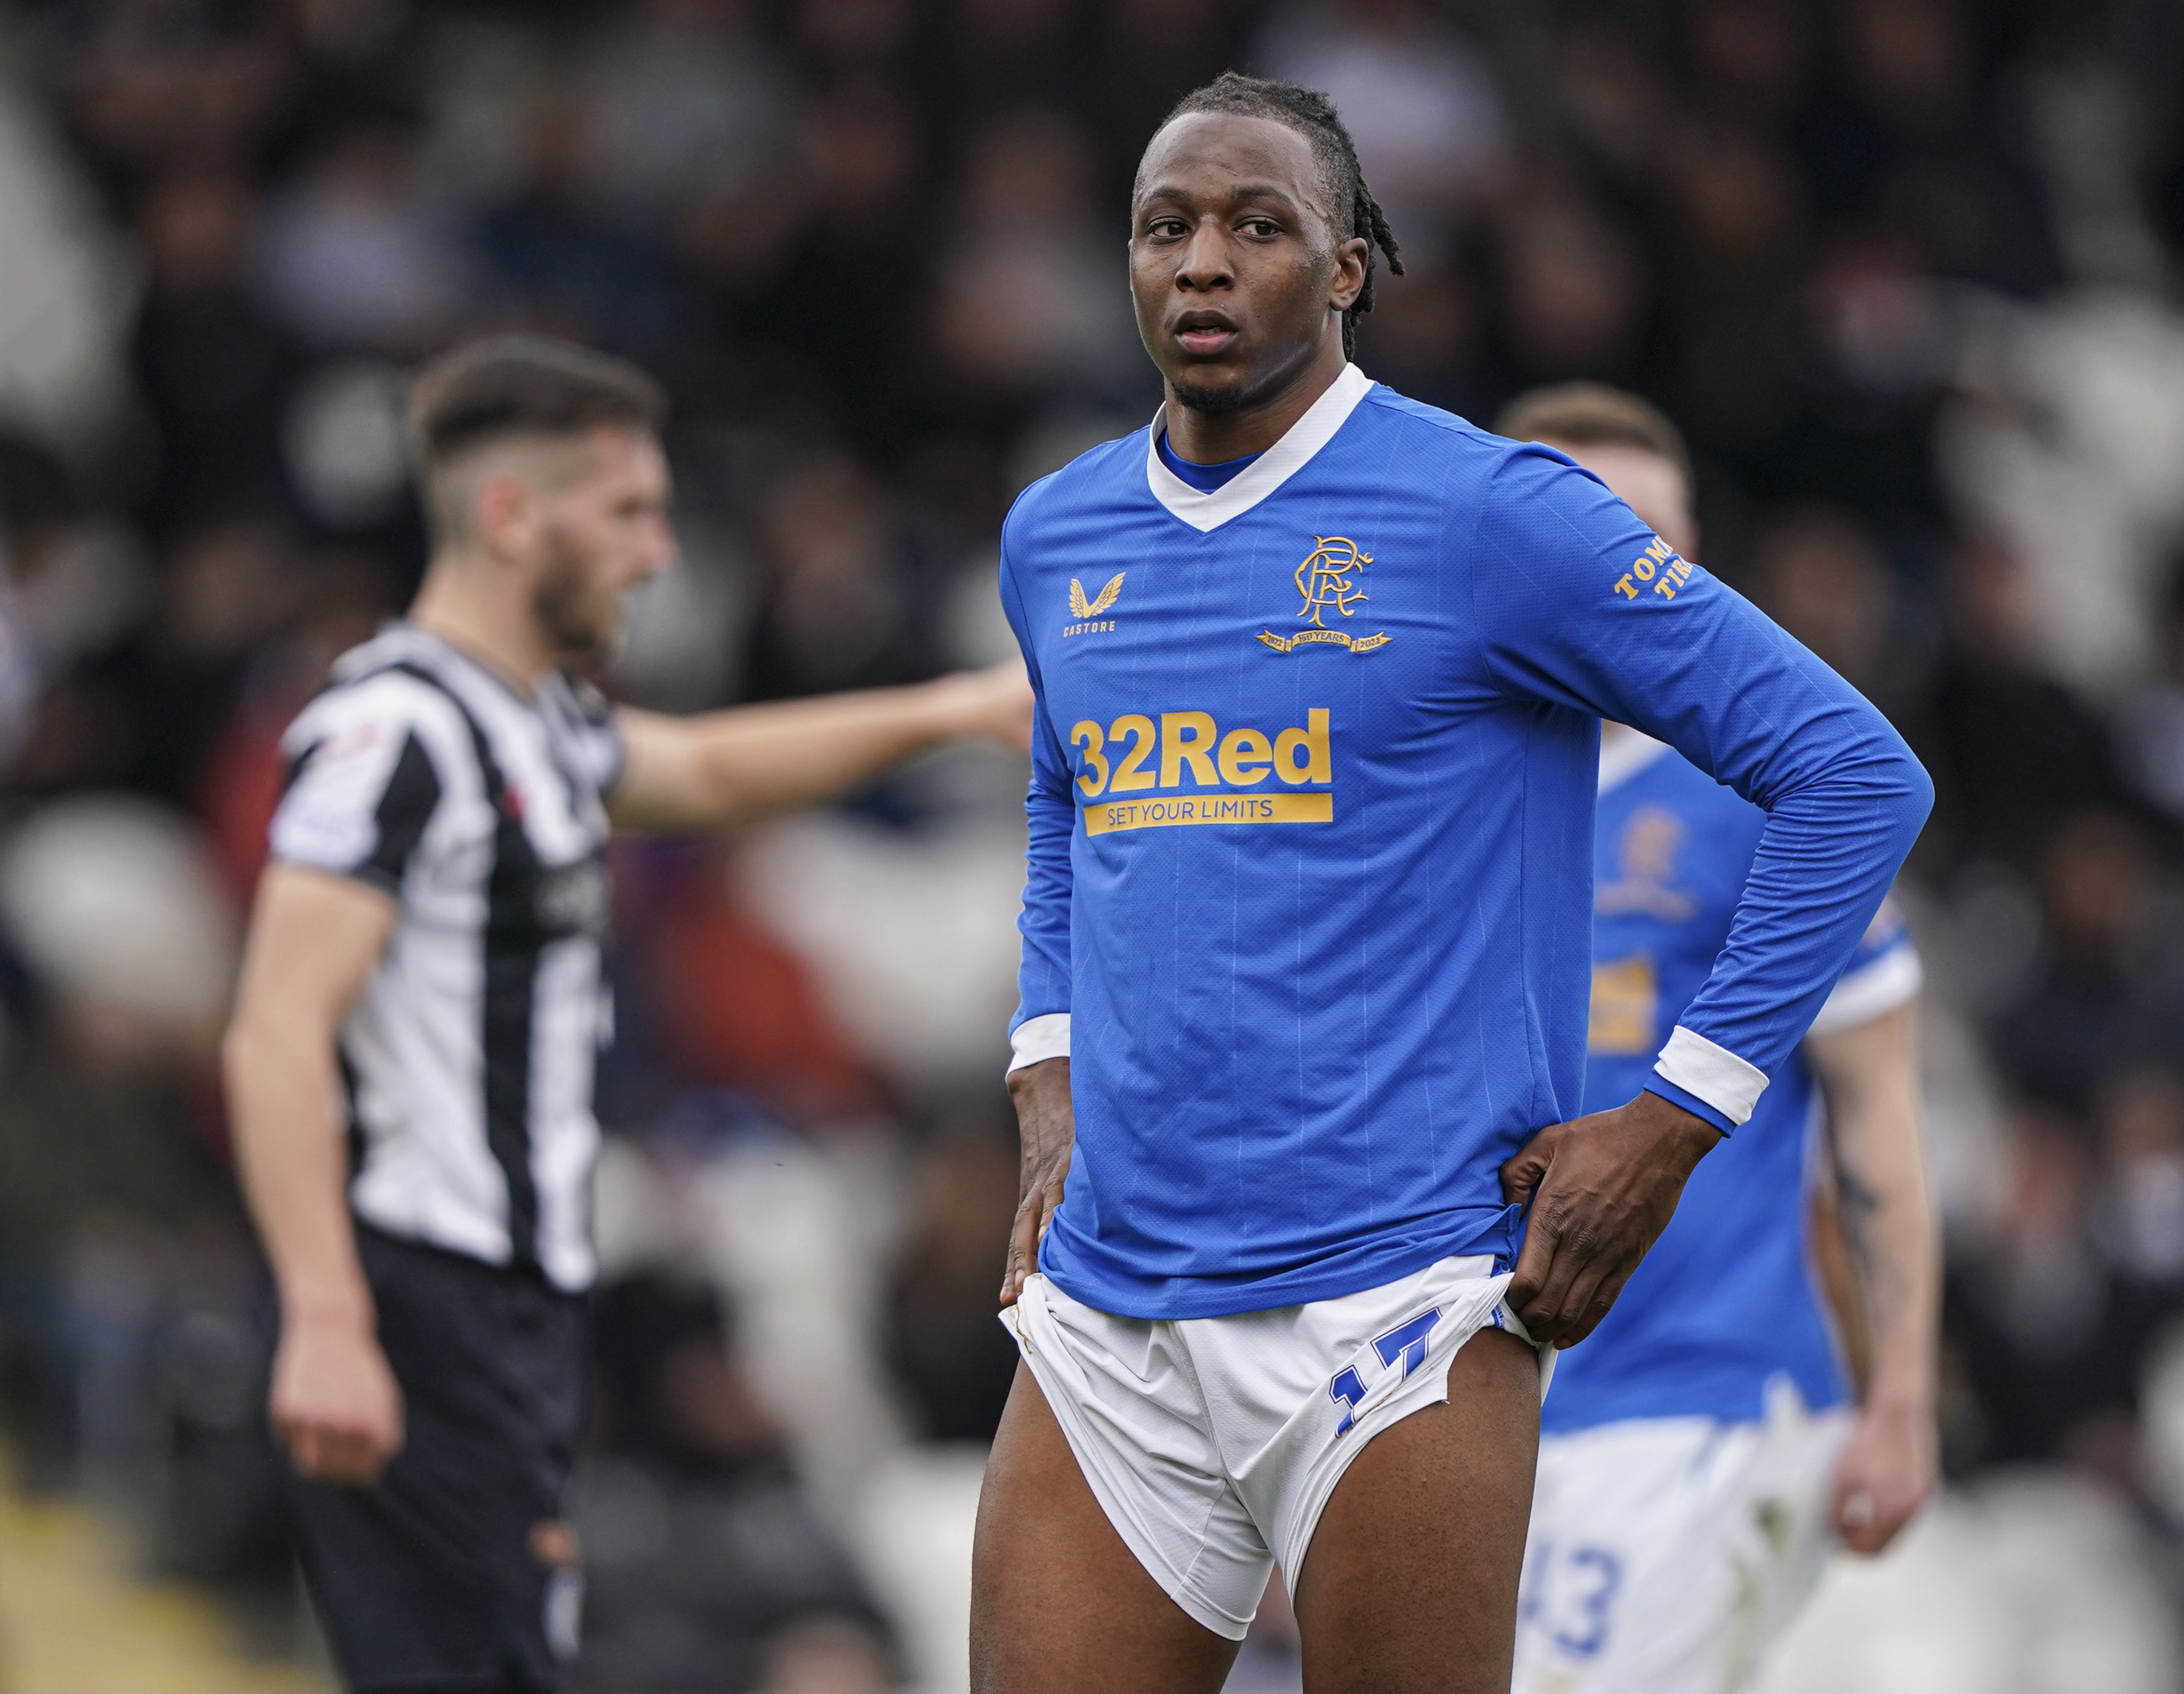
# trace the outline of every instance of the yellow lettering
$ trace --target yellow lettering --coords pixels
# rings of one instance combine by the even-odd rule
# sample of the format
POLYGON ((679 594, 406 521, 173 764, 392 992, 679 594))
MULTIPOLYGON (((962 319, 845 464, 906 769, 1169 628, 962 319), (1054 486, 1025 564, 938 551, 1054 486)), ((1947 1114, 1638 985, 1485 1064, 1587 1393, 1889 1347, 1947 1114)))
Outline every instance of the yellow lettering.
POLYGON ((1613 585, 1615 592, 1622 594, 1628 599, 1635 600, 1637 597, 1631 577, 1627 573, 1613 585))
POLYGON ((1140 714, 1127 714, 1117 717, 1110 727, 1109 738, 1118 744, 1128 737, 1134 744, 1114 772, 1111 787, 1116 792, 1147 790, 1156 786, 1156 774, 1142 768, 1155 746, 1156 733, 1150 719, 1140 714))
POLYGON ((1325 824, 1334 821, 1334 794, 1324 791, 1302 794, 1282 794, 1233 802, 1248 809, 1240 813, 1228 806, 1190 801, 1115 804, 1086 808, 1084 813, 1088 836, 1153 827, 1236 824, 1325 824))
POLYGON ((1646 554, 1658 563, 1665 561, 1673 551, 1662 538, 1656 537, 1646 549, 1646 554))
POLYGON ((1633 573, 1640 581, 1651 581, 1655 575, 1658 566, 1656 561, 1648 557, 1642 556, 1635 561, 1632 569, 1633 573))
POLYGON ((1222 741, 1217 756, 1222 779, 1229 785, 1249 788, 1262 782, 1272 768, 1273 747, 1266 737, 1256 730, 1246 728, 1231 731, 1222 741))
POLYGON ((1310 783, 1332 782, 1329 710, 1312 709, 1308 711, 1306 729, 1284 729, 1277 738, 1274 749, 1276 774, 1284 783, 1292 786, 1310 783), (1306 756, 1301 762, 1296 755, 1301 749, 1306 756))
POLYGON ((1085 721, 1074 725, 1071 733, 1071 744, 1084 749, 1088 772, 1077 779, 1078 784, 1088 798, 1096 797, 1105 789, 1109 777, 1109 766, 1102 754, 1104 741, 1101 730, 1095 722, 1085 721))
POLYGON ((1212 751, 1217 734, 1214 719, 1202 710, 1162 713, 1161 727, 1160 786, 1168 788, 1180 785, 1184 768, 1188 766, 1193 782, 1201 787, 1217 786, 1212 751))
POLYGON ((1664 577, 1654 584, 1654 593, 1672 600, 1675 596, 1677 590, 1674 583, 1671 577, 1664 577))

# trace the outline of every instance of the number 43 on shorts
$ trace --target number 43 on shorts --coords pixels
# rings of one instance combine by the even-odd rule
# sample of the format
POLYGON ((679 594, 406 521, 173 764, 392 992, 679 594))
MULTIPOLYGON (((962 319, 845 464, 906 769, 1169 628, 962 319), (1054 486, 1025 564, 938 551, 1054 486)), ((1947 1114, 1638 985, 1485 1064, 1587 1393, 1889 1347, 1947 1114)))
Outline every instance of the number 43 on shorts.
MULTIPOLYGON (((1400 1360, 1402 1380, 1425 1358, 1428 1335, 1441 1319, 1440 1309, 1433 1308, 1411 1318, 1373 1340, 1373 1348, 1384 1368, 1393 1368, 1400 1360)), ((1367 1397, 1368 1389, 1354 1367, 1338 1373, 1328 1385, 1330 1399, 1346 1407, 1334 1432, 1338 1437, 1346 1435, 1353 1426, 1361 1402, 1367 1397)))

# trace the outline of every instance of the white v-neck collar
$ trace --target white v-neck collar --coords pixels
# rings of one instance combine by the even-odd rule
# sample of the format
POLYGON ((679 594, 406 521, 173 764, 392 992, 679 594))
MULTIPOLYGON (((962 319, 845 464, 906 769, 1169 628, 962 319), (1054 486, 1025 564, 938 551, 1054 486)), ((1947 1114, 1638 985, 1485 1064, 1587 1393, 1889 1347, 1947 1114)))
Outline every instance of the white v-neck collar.
POLYGON ((1155 415, 1148 441, 1146 474, 1151 493, 1171 514, 1203 532, 1252 509, 1273 493, 1331 440, 1373 383, 1355 364, 1346 364, 1334 382, 1274 445, 1265 451, 1256 461, 1218 488, 1202 492, 1182 480, 1162 461, 1159 451, 1165 416, 1165 404, 1155 415))
POLYGON ((1597 791, 1603 794, 1644 769, 1673 749, 1666 744, 1625 725, 1605 725, 1599 758, 1597 791))

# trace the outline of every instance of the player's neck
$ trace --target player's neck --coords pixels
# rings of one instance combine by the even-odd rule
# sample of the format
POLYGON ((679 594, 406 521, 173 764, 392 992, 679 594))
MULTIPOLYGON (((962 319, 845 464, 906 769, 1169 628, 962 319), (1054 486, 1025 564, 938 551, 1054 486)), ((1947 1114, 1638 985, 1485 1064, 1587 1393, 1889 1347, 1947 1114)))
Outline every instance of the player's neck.
POLYGON ((538 629, 522 584, 510 572, 496 571, 483 561, 459 562, 436 559, 408 613, 409 622, 444 641, 495 671, 521 692, 535 689, 554 665, 554 655, 538 629))
POLYGON ((1165 423, 1169 446, 1180 458, 1195 464, 1214 465, 1265 451, 1273 446, 1333 385, 1346 367, 1340 336, 1330 332, 1316 351, 1267 393, 1230 412, 1206 413, 1178 404, 1172 387, 1167 390, 1165 423))

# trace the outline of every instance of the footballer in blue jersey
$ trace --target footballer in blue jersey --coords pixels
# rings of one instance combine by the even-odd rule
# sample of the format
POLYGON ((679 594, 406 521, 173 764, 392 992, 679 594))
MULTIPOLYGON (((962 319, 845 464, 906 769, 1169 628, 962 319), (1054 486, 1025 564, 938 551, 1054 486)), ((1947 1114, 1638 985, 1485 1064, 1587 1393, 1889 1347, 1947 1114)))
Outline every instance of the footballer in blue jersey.
MULTIPOLYGON (((1591 1337, 1563 1358, 1543 1410, 1539 1474, 1522 1595, 1514 1688, 1521 1694, 1737 1694, 1757 1685, 1769 1647, 1808 1596, 1836 1537, 1864 1552, 1885 1546, 1929 1490, 1933 1478, 1937 1240, 1924 1183, 1909 1022, 1921 971, 1894 901, 1885 902, 1799 1048, 1783 1062, 1744 1127, 1692 1173, 1672 1220, 1591 1337), (1860 1408, 1815 1268, 1814 1155, 1825 1148, 1840 1189, 1869 1375, 1860 1408)), ((1766 817, 1658 740, 1613 724, 1603 733, 1595 850, 1593 961, 1585 1106, 1612 1106, 1641 1087, 1663 1033, 1705 983, 1733 923, 1766 817)), ((1576 382, 1520 398, 1497 423, 1507 435, 1551 443, 1592 470, 1686 557, 1696 542, 1684 446, 1673 424, 1635 396, 1576 382)))
POLYGON ((1871 706, 1741 598, 1692 566, 1567 457, 1505 440, 1377 386, 1348 359, 1354 318, 1370 305, 1373 251, 1396 253, 1346 131, 1323 96, 1233 74, 1185 99, 1149 145, 1134 193, 1128 269, 1141 335, 1166 383, 1156 420, 1028 489, 1004 526, 1000 588, 1037 699, 1015 1067, 1025 1188, 1002 1299, 1024 1359, 987 1471, 974 1557, 972 1668, 978 1691, 1217 1690, 1275 1563, 1291 1586, 1311 1691, 1507 1689, 1544 1371, 1540 1347, 1580 1341, 1609 1309, 1701 1156, 1747 1118, 1865 932, 1931 800, 1925 772, 1871 706), (1630 1101, 1581 1117, 1598 722, 1629 722, 1674 746, 1768 814, 1730 939, 1630 1101))

